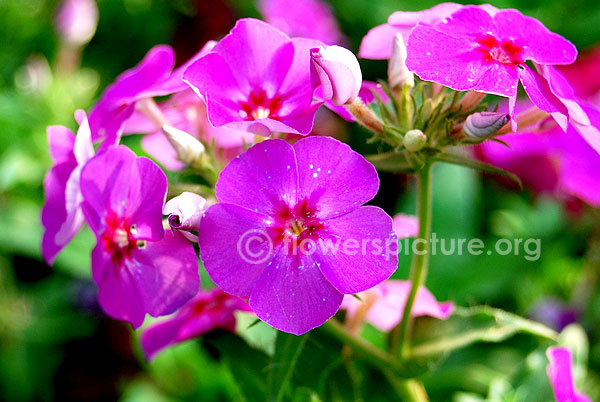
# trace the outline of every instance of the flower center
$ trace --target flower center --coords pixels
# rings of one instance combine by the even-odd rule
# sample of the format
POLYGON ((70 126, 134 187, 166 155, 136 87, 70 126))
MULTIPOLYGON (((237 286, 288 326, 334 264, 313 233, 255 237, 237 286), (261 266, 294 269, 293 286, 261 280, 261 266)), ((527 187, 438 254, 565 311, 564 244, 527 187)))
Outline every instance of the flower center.
POLYGON ((290 222, 290 229, 292 234, 296 236, 300 236, 307 228, 305 226, 304 222, 300 220, 294 220, 290 222))
POLYGON ((247 101, 240 102, 240 109, 239 114, 244 120, 251 121, 259 119, 268 118, 276 120, 280 120, 279 112, 282 105, 282 100, 279 96, 269 97, 263 89, 258 89, 251 92, 247 101))
POLYGON ((318 241, 320 232, 325 228, 322 223, 315 215, 317 211, 316 206, 309 205, 309 201, 305 200, 294 206, 290 206, 283 204, 279 212, 275 218, 278 224, 274 228, 273 238, 277 244, 287 243, 292 247, 294 242, 298 243, 306 239, 314 241, 318 241))
POLYGON ((481 46, 477 50, 483 54, 483 60, 486 62, 497 62, 506 65, 520 65, 524 63, 522 55, 523 51, 523 47, 510 40, 503 39, 501 42, 493 36, 489 34, 477 39, 477 43, 481 46))
POLYGON ((145 241, 140 241, 135 238, 136 232, 135 225, 131 225, 124 219, 109 211, 106 218, 106 229, 101 238, 102 246, 107 253, 111 254, 113 262, 118 264, 122 263, 124 259, 129 257, 131 252, 135 249, 145 247, 145 241))

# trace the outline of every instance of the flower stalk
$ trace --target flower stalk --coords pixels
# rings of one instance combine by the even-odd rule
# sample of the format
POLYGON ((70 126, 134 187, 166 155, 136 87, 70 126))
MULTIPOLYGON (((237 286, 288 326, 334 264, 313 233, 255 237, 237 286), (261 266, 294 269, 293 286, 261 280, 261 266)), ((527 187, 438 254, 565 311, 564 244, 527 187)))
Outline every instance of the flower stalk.
POLYGON ((413 307, 418 290, 423 284, 426 278, 429 259, 429 241, 431 234, 431 212, 432 196, 431 189, 432 167, 433 162, 427 159, 421 169, 417 174, 418 184, 418 197, 417 204, 419 223, 419 232, 415 242, 415 253, 412 260, 410 277, 411 283, 411 289, 403 311, 402 322, 392 331, 392 353, 403 359, 407 358, 409 350, 409 337, 412 326, 411 312, 413 307))

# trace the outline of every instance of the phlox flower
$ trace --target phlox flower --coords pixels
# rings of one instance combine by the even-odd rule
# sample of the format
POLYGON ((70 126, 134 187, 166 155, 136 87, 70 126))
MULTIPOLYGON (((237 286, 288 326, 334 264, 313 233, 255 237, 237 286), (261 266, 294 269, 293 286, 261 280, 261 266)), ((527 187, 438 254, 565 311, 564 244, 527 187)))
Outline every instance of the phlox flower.
POLYGON ((537 192, 550 194, 563 199, 575 197, 584 201, 592 206, 600 206, 600 178, 597 173, 600 169, 600 156, 576 131, 573 126, 569 125, 566 132, 556 125, 542 131, 522 132, 503 135, 497 138, 509 144, 510 148, 496 142, 487 141, 477 146, 476 155, 483 160, 515 174, 520 178, 526 186, 537 192))
POLYGON ((138 65, 118 76, 114 83, 107 87, 98 103, 93 107, 90 113, 90 125, 94 142, 103 139, 106 146, 110 146, 118 143, 125 123, 134 114, 136 103, 144 99, 160 96, 164 96, 183 91, 187 88, 181 79, 182 72, 194 61, 208 52, 214 43, 208 42, 199 52, 179 68, 173 70, 175 63, 175 54, 173 49, 166 45, 158 45, 152 48, 138 65))
POLYGON ((557 67, 559 71, 569 82, 573 87, 576 95, 596 106, 600 106, 600 48, 596 45, 593 49, 580 54, 577 59, 573 64, 557 67))
POLYGON ((320 103, 314 103, 310 79, 310 49, 324 45, 319 41, 301 38, 290 38, 280 31, 261 21, 253 19, 240 19, 230 33, 217 43, 210 53, 191 64, 183 74, 183 79, 206 102, 209 122, 215 126, 241 130, 265 136, 273 132, 300 134, 308 134, 311 130, 316 110, 320 103))
POLYGON ((155 355, 166 347, 200 336, 214 329, 225 329, 232 332, 235 330, 236 320, 234 313, 238 311, 252 311, 247 303, 235 296, 231 296, 219 289, 213 289, 209 291, 201 290, 197 295, 177 311, 174 316, 151 325, 142 332, 141 339, 141 344, 147 359, 152 359, 155 355))
POLYGON ((549 364, 547 367, 547 373, 557 402, 591 402, 590 398, 576 390, 572 372, 572 361, 571 352, 566 347, 551 347, 547 349, 546 354, 549 360, 549 364))
MULTIPOLYGON (((347 311, 346 320, 354 326, 360 324, 363 319, 378 329, 384 332, 389 332, 401 322, 404 308, 411 288, 411 281, 387 280, 369 290, 359 293, 360 300, 351 295, 345 295, 341 308, 347 311)), ((425 287, 421 287, 417 293, 410 315, 414 317, 423 316, 428 316, 444 320, 448 318, 454 310, 454 302, 438 302, 435 298, 425 287)))
POLYGON ((87 222, 97 238, 97 243, 92 253, 92 278, 99 288, 98 299, 101 307, 110 317, 130 322, 135 329, 142 324, 146 313, 155 316, 170 314, 195 295, 199 287, 198 260, 192 245, 178 231, 163 231, 162 211, 167 189, 167 178, 155 163, 145 157, 138 157, 124 145, 107 148, 88 161, 81 173, 82 208, 87 222))
POLYGON ((76 136, 67 128, 63 126, 48 126, 47 131, 50 152, 53 162, 53 166, 47 174, 44 181, 45 200, 41 215, 44 232, 42 242, 42 253, 47 263, 51 264, 61 250, 75 235, 82 227, 85 220, 81 208, 82 197, 80 187, 80 174, 83 166, 94 155, 94 151, 87 116, 83 110, 78 110, 74 115, 80 125, 76 136))
POLYGON ((249 299, 250 306, 259 318, 281 331, 302 334, 322 324, 338 310, 344 295, 366 290, 388 278, 397 268, 397 239, 392 229, 392 220, 383 210, 373 206, 360 206, 375 196, 379 186, 376 169, 362 156, 348 146, 330 137, 307 137, 291 145, 282 140, 268 140, 257 144, 230 162, 222 172, 216 185, 216 197, 220 203, 210 206, 201 221, 198 241, 203 263, 212 280, 227 293, 249 299))
POLYGON ((525 90, 534 104, 539 108, 549 113, 568 113, 567 109, 552 92, 546 79, 527 65, 525 61, 529 60, 541 66, 547 65, 570 64, 576 59, 577 51, 574 45, 560 36, 551 32, 536 19, 525 16, 515 9, 500 10, 491 15, 488 11, 476 6, 467 6, 461 8, 448 17, 432 25, 417 25, 410 34, 407 45, 407 67, 422 79, 436 82, 459 91, 471 90, 508 97, 510 101, 509 112, 512 114, 517 95, 518 82, 521 81, 525 90))
POLYGON ((346 40, 340 31, 337 21, 330 8, 326 3, 320 0, 259 0, 258 7, 266 22, 285 33, 291 37, 301 37, 319 40, 328 45, 340 44, 346 40))

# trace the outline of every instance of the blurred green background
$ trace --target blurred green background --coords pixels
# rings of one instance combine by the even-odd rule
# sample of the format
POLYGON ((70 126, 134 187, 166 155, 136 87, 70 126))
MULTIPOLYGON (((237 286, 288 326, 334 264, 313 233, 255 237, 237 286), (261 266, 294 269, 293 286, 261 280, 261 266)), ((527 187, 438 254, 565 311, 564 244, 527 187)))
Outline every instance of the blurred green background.
MULTIPOLYGON (((45 127, 55 123, 76 129, 72 113, 79 107, 88 110, 101 92, 118 74, 136 64, 153 44, 168 43, 175 47, 179 64, 187 59, 207 40, 223 36, 240 16, 260 17, 252 1, 198 0, 98 0, 100 16, 97 32, 82 54, 81 68, 71 74, 60 74, 56 67, 59 43, 53 20, 58 1, 26 0, 0 0, 0 400, 15 401, 44 400, 110 400, 143 401, 191 400, 214 401, 239 398, 230 371, 209 349, 192 342, 170 349, 148 366, 140 357, 136 337, 128 326, 105 317, 95 303, 95 287, 89 276, 89 256, 95 240, 86 229, 64 250, 51 269, 41 260, 40 243, 42 231, 39 216, 43 200, 42 181, 49 164, 45 127)), ((427 284, 439 300, 454 300, 460 305, 488 304, 526 316, 539 315, 540 303, 553 302, 573 311, 573 317, 585 328, 590 344, 586 391, 600 396, 597 378, 600 368, 600 296, 596 288, 600 266, 600 214, 581 206, 566 208, 563 202, 506 189, 492 179, 460 167, 438 166, 435 171, 434 230, 441 237, 480 237, 490 243, 499 237, 541 238, 542 249, 539 261, 528 261, 521 256, 433 256, 427 284)), ((536 360, 529 342, 518 338, 495 349, 487 346, 472 347, 449 357, 436 373, 423 377, 434 401, 465 400, 512 388, 536 360), (498 379, 518 378, 511 386, 498 379)), ((584 49, 600 42, 600 3, 596 1, 492 1, 496 7, 521 9, 584 49)), ((437 3, 432 1, 366 0, 331 0, 331 5, 354 52, 368 29, 384 22, 393 11, 426 9, 437 3)), ((382 187, 375 202, 391 213, 414 213, 414 188, 410 177, 382 173, 382 187)), ((385 78, 386 62, 361 60, 365 79, 385 78)), ((366 149, 364 131, 350 126, 350 143, 357 149, 366 149)), ((409 257, 403 256, 396 278, 407 278, 409 257)), ((376 391, 369 400, 380 400, 376 391)))

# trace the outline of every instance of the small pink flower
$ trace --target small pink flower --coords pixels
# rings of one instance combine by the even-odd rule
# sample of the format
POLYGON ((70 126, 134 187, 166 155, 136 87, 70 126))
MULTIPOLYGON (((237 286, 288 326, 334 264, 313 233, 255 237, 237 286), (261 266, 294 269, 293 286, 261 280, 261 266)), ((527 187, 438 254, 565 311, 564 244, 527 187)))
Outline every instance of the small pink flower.
POLYGON ((332 101, 334 105, 338 106, 351 103, 358 96, 362 83, 362 73, 358 61, 353 53, 347 49, 342 47, 333 45, 334 46, 320 47, 311 49, 311 56, 312 60, 311 69, 311 80, 314 87, 320 84, 322 88, 323 99, 332 101))
MULTIPOLYGON (((579 198, 592 206, 600 206, 600 177, 597 173, 600 169, 600 155, 578 134, 573 126, 569 125, 566 132, 555 125, 542 131, 521 132, 498 136, 499 139, 509 144, 510 148, 495 142, 487 141, 478 146, 476 152, 482 160, 507 170, 517 175, 527 187, 532 188, 535 192, 548 193, 562 199, 573 197, 579 198)), ((600 119, 594 123, 600 128, 600 119)))
POLYGON ((397 214, 393 216, 393 229, 399 239, 418 236, 419 228, 419 222, 416 216, 401 214, 397 214))
POLYGON ((97 238, 97 243, 92 253, 92 278, 99 288, 98 299, 103 310, 113 318, 130 322, 135 329, 142 324, 146 313, 155 316, 171 314, 197 293, 199 287, 198 260, 192 245, 178 231, 164 231, 162 221, 162 211, 167 189, 167 178, 158 166, 148 158, 138 157, 125 146, 115 146, 107 149, 88 161, 81 173, 81 190, 84 200, 82 207, 87 222, 97 238))
POLYGON ((104 140, 103 147, 114 145, 118 143, 126 122, 133 116, 137 102, 147 98, 168 95, 184 91, 187 87, 181 78, 182 72, 192 63, 210 51, 215 42, 210 41, 193 57, 177 69, 173 70, 175 63, 175 54, 172 48, 166 45, 158 45, 152 48, 138 65, 118 76, 114 83, 107 87, 98 103, 93 107, 90 113, 90 124, 93 141, 104 140))
POLYGON ((141 344, 147 359, 151 359, 160 351, 166 347, 200 336, 214 329, 221 328, 234 332, 236 321, 234 313, 238 311, 252 311, 247 303, 235 296, 231 296, 217 288, 210 291, 201 291, 191 300, 177 311, 174 316, 160 322, 153 324, 144 330, 141 336, 141 344))
POLYGON ((547 373, 557 402, 591 402, 591 399, 585 395, 576 391, 572 371, 572 361, 571 352, 566 347, 551 347, 547 349, 546 354, 549 360, 549 364, 547 367, 547 373))
MULTIPOLYGON (((360 309, 366 309, 365 320, 383 332, 389 332, 401 322, 404 308, 411 288, 411 281, 388 280, 371 289, 359 294, 361 301, 351 295, 345 295, 341 308, 347 310, 347 322, 354 322, 359 313, 364 314, 360 309)), ((411 313, 412 317, 428 316, 444 320, 450 316, 454 309, 454 302, 438 302, 435 298, 425 287, 421 287, 418 292, 411 313)))

